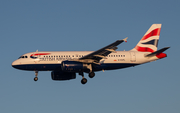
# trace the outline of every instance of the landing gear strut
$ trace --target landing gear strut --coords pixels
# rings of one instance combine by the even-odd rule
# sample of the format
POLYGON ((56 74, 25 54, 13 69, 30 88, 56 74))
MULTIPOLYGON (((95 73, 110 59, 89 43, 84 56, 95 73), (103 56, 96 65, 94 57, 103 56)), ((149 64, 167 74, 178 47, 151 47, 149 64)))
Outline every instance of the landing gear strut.
POLYGON ((37 81, 38 79, 37 75, 38 77, 38 71, 35 71, 35 74, 36 78, 35 76, 34 81, 37 81))
POLYGON ((81 83, 84 84, 88 83, 87 82, 87 80, 88 79, 84 78, 84 74, 85 73, 81 72, 78 74, 82 76, 82 78, 81 83))

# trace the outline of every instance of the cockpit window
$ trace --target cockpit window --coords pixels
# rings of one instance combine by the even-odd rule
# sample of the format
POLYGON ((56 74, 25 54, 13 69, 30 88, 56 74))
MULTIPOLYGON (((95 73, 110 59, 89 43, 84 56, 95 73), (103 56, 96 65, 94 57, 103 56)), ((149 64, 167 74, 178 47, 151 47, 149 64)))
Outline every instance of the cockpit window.
POLYGON ((29 58, 26 56, 21 56, 17 59, 24 58, 29 58))
POLYGON ((22 58, 22 57, 21 55, 18 59, 22 58))

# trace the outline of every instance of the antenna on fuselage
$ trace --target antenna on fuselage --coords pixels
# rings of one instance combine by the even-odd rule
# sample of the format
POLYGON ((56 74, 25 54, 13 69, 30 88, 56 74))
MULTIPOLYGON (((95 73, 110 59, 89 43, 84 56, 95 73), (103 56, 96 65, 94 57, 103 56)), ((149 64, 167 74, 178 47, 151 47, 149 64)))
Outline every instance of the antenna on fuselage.
POLYGON ((38 50, 35 51, 38 52, 38 50))

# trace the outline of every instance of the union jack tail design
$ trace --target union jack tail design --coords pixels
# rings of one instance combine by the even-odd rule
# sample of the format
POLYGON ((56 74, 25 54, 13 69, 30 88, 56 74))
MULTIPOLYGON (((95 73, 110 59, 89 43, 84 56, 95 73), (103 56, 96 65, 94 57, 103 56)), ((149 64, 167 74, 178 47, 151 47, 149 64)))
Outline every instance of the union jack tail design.
POLYGON ((152 52, 150 53, 157 51, 158 42, 160 34, 161 26, 161 24, 153 24, 145 34, 136 46, 131 51, 147 52, 152 52))

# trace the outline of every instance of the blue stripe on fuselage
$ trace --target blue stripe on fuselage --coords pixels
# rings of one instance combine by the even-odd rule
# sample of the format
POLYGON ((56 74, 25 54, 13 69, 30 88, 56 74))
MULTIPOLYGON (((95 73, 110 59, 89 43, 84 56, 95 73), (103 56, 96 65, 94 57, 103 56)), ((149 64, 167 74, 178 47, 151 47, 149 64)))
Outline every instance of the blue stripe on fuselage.
MULTIPOLYGON (((28 64, 24 65, 13 65, 13 67, 21 70, 27 70, 32 71, 36 70, 41 71, 50 71, 57 70, 61 70, 61 64, 28 64)), ((139 64, 122 63, 107 63, 105 64, 97 65, 93 65, 93 69, 94 71, 109 70, 118 69, 134 66, 139 64)))
POLYGON ((22 70, 34 71, 35 70, 42 71, 57 70, 61 69, 61 64, 28 64, 24 65, 13 65, 14 68, 22 70))

